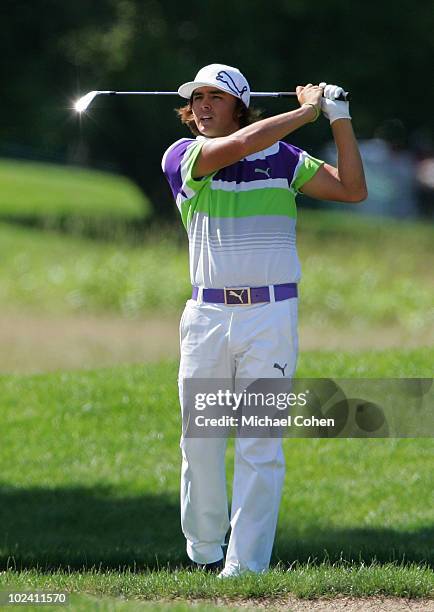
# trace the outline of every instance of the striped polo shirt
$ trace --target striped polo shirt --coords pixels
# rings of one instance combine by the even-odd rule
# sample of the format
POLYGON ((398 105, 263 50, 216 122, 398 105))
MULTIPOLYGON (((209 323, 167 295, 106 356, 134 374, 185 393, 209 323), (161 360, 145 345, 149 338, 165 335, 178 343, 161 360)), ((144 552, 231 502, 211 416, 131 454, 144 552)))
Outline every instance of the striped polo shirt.
POLYGON ((249 155, 241 160, 201 178, 192 178, 192 169, 206 138, 200 135, 196 139, 182 138, 171 145, 163 155, 162 168, 170 186, 189 238, 190 276, 192 285, 207 288, 216 288, 246 286, 251 287, 300 281, 300 266, 296 248, 296 197, 300 188, 314 175, 323 163, 295 146, 279 141, 262 151, 249 155))

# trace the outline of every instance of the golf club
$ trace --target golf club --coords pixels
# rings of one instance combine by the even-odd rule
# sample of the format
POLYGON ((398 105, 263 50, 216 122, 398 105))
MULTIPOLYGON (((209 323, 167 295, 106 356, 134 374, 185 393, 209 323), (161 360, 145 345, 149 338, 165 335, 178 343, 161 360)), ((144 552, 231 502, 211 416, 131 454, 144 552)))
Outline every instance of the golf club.
MULTIPOLYGON (((116 95, 179 95, 177 91, 91 91, 80 98, 74 105, 75 110, 79 113, 85 112, 97 95, 107 95, 111 96, 116 95)), ((280 97, 284 98, 289 97, 295 97, 297 96, 296 92, 251 92, 251 97, 280 97)), ((341 100, 348 100, 350 95, 346 92, 345 96, 341 94, 338 99, 341 100)))

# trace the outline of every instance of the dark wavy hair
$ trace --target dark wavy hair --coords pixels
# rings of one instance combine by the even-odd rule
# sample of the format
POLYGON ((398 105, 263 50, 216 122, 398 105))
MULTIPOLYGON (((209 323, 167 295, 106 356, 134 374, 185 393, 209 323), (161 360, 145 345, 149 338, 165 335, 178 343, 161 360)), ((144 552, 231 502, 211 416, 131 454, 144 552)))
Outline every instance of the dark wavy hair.
MULTIPOLYGON (((236 98, 236 104, 234 108, 234 119, 238 121, 240 129, 257 121, 262 118, 262 109, 247 108, 240 98, 236 98)), ((192 96, 191 96, 188 104, 182 107, 174 109, 182 123, 187 125, 191 132, 196 136, 200 135, 193 117, 192 108, 192 96)))

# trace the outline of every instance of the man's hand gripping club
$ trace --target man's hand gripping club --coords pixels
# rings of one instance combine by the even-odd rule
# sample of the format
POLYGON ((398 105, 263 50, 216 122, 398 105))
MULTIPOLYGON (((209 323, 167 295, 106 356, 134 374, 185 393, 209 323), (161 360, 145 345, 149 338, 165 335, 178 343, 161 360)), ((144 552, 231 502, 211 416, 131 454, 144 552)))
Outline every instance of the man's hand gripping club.
POLYGON ((349 112, 349 102, 341 99, 347 95, 342 87, 322 82, 317 86, 309 84, 304 87, 298 86, 296 89, 298 99, 301 106, 311 106, 315 115, 311 121, 316 121, 322 109, 323 114, 330 122, 330 124, 339 119, 351 119, 349 112))

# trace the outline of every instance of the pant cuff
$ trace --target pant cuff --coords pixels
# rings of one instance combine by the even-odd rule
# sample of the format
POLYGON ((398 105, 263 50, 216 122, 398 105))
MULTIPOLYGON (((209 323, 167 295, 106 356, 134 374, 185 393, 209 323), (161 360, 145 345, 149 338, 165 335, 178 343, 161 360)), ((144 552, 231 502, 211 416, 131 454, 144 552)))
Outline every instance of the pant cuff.
POLYGON ((196 563, 203 564, 213 563, 222 560, 224 557, 222 548, 220 544, 203 543, 193 544, 187 541, 186 549, 188 556, 192 561, 196 563))

